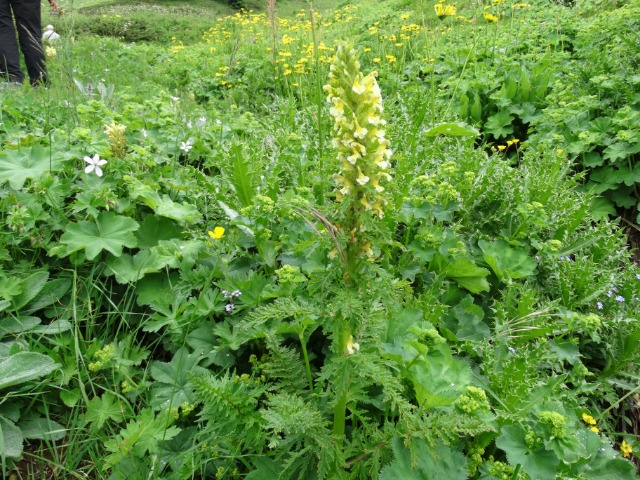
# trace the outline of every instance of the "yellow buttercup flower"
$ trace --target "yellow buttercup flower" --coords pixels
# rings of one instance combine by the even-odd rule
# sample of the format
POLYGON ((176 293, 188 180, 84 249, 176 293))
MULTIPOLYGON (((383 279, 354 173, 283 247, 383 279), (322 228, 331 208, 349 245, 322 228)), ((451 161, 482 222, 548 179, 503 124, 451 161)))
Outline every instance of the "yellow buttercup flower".
POLYGON ((217 240, 222 238, 224 234, 225 230, 224 228, 220 226, 216 226, 213 231, 208 231, 208 235, 213 239, 217 240))
POLYGON ((582 420, 589 425, 593 426, 596 425, 596 420, 590 415, 586 413, 582 413, 582 420))
POLYGON ((623 457, 626 458, 630 456, 633 451, 633 447, 629 444, 624 440, 623 440, 620 446, 620 451, 623 457))
POLYGON ((486 20, 493 23, 498 21, 498 17, 488 12, 484 12, 483 17, 484 15, 485 20, 486 20))

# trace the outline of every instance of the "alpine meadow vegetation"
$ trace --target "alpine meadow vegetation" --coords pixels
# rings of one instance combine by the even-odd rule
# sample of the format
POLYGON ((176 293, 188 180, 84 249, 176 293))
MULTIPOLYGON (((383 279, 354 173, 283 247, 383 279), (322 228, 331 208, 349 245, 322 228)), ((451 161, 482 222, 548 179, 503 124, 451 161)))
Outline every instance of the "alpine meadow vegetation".
POLYGON ((636 479, 640 441, 640 271, 635 250, 639 227, 640 149, 640 0, 509 3, 505 0, 312 2, 74 2, 59 0, 64 13, 44 15, 60 37, 45 42, 51 88, 0 84, 0 462, 2 479, 247 479, 476 480, 636 479))

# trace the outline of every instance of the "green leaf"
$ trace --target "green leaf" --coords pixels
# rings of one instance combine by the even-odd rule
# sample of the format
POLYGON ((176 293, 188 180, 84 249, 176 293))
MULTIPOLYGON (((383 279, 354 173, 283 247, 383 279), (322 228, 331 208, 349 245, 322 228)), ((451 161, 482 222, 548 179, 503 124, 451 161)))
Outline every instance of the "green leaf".
POLYGON ((487 269, 476 266, 468 257, 458 257, 450 263, 444 268, 443 273, 449 278, 453 280, 461 286, 472 293, 478 294, 483 291, 488 291, 490 287, 486 278, 490 273, 487 269))
POLYGON ((595 220, 600 220, 608 218, 608 216, 616 215, 616 211, 613 206, 611 201, 605 198, 601 197, 597 197, 592 200, 590 211, 591 217, 595 220))
POLYGON ((640 143, 636 143, 632 144, 625 142, 617 142, 608 146, 604 151, 603 157, 614 162, 617 160, 625 159, 636 153, 640 152, 640 143))
POLYGON ((471 369, 467 364, 452 357, 450 349, 445 345, 441 344, 430 348, 427 354, 413 364, 410 370, 409 376, 413 384, 417 399, 422 408, 429 408, 450 405, 459 395, 461 390, 471 382, 471 369))
POLYGON ((488 118, 483 128, 485 132, 493 135, 497 139, 513 134, 513 122, 514 118, 508 111, 502 110, 488 118))
POLYGON ((24 317, 10 317, 0 320, 0 339, 4 336, 17 334, 29 331, 41 323, 41 319, 36 317, 28 316, 24 317))
POLYGON ((530 257, 526 251, 512 248, 505 241, 501 240, 490 242, 481 240, 477 243, 483 252, 483 256, 485 260, 501 281, 507 278, 517 279, 533 275, 537 265, 535 259, 530 257))
POLYGON ((156 251, 148 250, 142 250, 132 257, 130 254, 124 254, 119 257, 115 257, 109 258, 106 262, 108 274, 115 275, 117 282, 121 284, 133 283, 142 278, 146 274, 160 271, 163 267, 169 264, 172 259, 161 258, 156 251))
POLYGON ((273 460, 266 457, 256 457, 253 462, 255 468, 245 477, 245 480, 274 480, 279 478, 283 465, 282 461, 273 460))
POLYGON ((158 245, 159 240, 169 240, 175 238, 180 238, 182 234, 182 229, 173 221, 168 218, 156 215, 147 215, 142 223, 139 230, 135 234, 138 239, 138 244, 140 248, 149 248, 158 245))
POLYGON ((473 304, 473 296, 467 295, 464 299, 449 311, 444 323, 456 336, 457 340, 483 340, 489 337, 490 330, 487 324, 483 320, 484 312, 480 306, 473 304))
POLYGON ((33 300, 25 306, 22 312, 31 313, 40 310, 57 302, 68 292, 71 287, 71 281, 65 277, 48 281, 33 300))
POLYGON ((496 440, 496 445, 506 453, 510 464, 513 465, 521 464, 525 472, 532 478, 539 480, 555 480, 559 460, 554 453, 543 448, 538 448, 532 451, 527 445, 525 439, 526 433, 523 427, 516 425, 506 425, 501 430, 501 434, 496 440))
POLYGON ((411 450, 404 446, 402 439, 398 437, 394 437, 391 443, 394 454, 394 461, 389 465, 383 468, 379 476, 380 480, 463 480, 467 479, 466 460, 464 455, 439 441, 433 447, 427 444, 423 439, 417 438, 412 441, 411 450))
POLYGON ((430 137, 434 137, 440 135, 455 137, 478 137, 480 133, 476 128, 464 123, 444 123, 432 128, 425 133, 425 136, 430 137))
POLYGON ((5 151, 4 155, 0 156, 0 184, 8 181, 12 189, 19 190, 23 188, 24 184, 28 178, 35 179, 50 171, 59 171, 62 161, 55 155, 51 158, 49 152, 40 145, 35 144, 28 154, 22 150, 5 151))
POLYGON ((40 353, 32 352, 18 352, 18 353, 0 360, 0 388, 4 388, 14 385, 24 383, 43 376, 49 374, 59 366, 48 356, 40 353))
POLYGON ((10 421, 4 417, 0 415, 0 463, 4 465, 4 458, 11 458, 16 459, 20 457, 23 451, 23 442, 24 440, 20 429, 10 421))
POLYGON ((84 424, 92 424, 91 426, 94 431, 102 428, 105 423, 109 420, 113 420, 119 422, 125 419, 124 411, 123 411, 120 400, 117 399, 115 395, 107 391, 100 397, 95 397, 89 400, 84 418, 84 424))
POLYGON ((152 400, 150 404, 156 410, 161 410, 178 407, 184 402, 195 403, 195 398, 189 380, 189 374, 204 373, 204 369, 197 366, 202 357, 194 354, 189 354, 187 348, 181 348, 175 354, 170 362, 153 362, 150 369, 151 375, 156 382, 151 391, 152 400))
POLYGON ((68 247, 64 256, 86 248, 86 255, 88 260, 93 260, 102 250, 106 250, 117 257, 121 255, 123 247, 133 248, 137 246, 137 240, 132 232, 139 228, 139 224, 131 218, 119 216, 112 212, 101 212, 95 222, 84 221, 76 224, 69 224, 66 231, 61 237, 60 242, 68 247))
POLYGON ((78 401, 81 397, 80 389, 76 388, 70 390, 60 390, 60 398, 66 406, 70 408, 74 406, 78 401))
POLYGON ((243 153, 242 145, 238 144, 232 146, 229 153, 231 161, 230 165, 226 172, 234 188, 241 206, 246 207, 252 205, 255 194, 255 188, 253 184, 253 176, 251 171, 249 162, 251 157, 243 153))
POLYGON ((66 430, 64 426, 50 419, 44 418, 36 418, 34 419, 26 420, 19 423, 19 427, 24 438, 29 439, 35 439, 51 441, 60 440, 66 436, 66 430))
POLYGON ((49 271, 39 271, 33 273, 28 277, 20 281, 22 288, 21 293, 12 298, 13 304, 13 310, 17 311, 20 309, 33 299, 43 288, 48 279, 49 275, 49 271))

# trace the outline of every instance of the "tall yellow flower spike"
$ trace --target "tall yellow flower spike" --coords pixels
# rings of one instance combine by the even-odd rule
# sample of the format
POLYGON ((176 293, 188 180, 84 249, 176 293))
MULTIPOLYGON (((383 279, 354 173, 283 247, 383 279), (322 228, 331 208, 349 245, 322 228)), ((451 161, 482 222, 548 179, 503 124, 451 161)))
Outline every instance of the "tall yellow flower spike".
POLYGON ((330 68, 329 84, 324 87, 330 107, 330 114, 334 119, 332 145, 338 150, 339 172, 334 175, 337 184, 335 190, 337 202, 343 202, 348 195, 349 200, 382 218, 384 214, 383 208, 388 203, 383 194, 384 190, 382 183, 391 179, 389 172, 391 152, 383 127, 386 123, 381 117, 383 110, 381 92, 376 80, 376 71, 364 76, 360 69, 360 64, 355 50, 351 46, 339 45, 330 68))

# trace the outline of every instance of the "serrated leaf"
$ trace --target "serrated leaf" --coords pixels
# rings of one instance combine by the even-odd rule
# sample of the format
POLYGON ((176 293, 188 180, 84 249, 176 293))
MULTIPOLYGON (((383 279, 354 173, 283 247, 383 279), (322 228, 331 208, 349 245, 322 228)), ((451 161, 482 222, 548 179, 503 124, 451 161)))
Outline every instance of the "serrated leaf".
POLYGON ((133 283, 144 277, 148 273, 155 273, 171 262, 162 259, 156 251, 148 250, 142 250, 132 257, 130 254, 124 254, 119 257, 113 257, 108 259, 106 263, 108 270, 108 274, 115 275, 117 282, 121 284, 133 283))
POLYGON ((489 117, 483 127, 484 131, 493 135, 497 139, 513 134, 513 122, 514 118, 508 111, 502 110, 489 117))
POLYGON ((92 424, 92 429, 101 429, 108 420, 113 420, 117 422, 124 420, 124 410, 115 395, 107 391, 100 397, 95 397, 89 400, 84 418, 84 424, 92 424))
POLYGON ((245 478, 245 480, 273 480, 279 478, 280 472, 282 471, 283 463, 282 461, 278 461, 265 457, 257 457, 253 460, 254 468, 245 478))
POLYGON ((121 255, 123 247, 133 248, 137 246, 137 240, 133 233, 139 228, 139 224, 131 218, 117 215, 112 212, 100 212, 95 222, 85 221, 75 224, 69 224, 66 231, 59 241, 66 246, 65 256, 85 248, 87 260, 93 260, 102 250, 106 250, 117 257, 121 255))
POLYGON ((557 467, 560 461, 554 453, 543 448, 539 448, 533 451, 528 448, 525 439, 526 432, 523 427, 516 425, 506 425, 501 430, 501 434, 496 440, 496 445, 505 452, 511 465, 521 465, 526 473, 532 478, 539 480, 555 480, 557 467))
POLYGON ((178 407, 184 402, 195 403, 195 398, 189 380, 189 375, 205 371, 198 364, 202 357, 200 355, 190 354, 186 348, 181 348, 175 354, 170 362, 153 362, 150 369, 151 375, 156 382, 151 391, 152 398, 151 405, 155 410, 160 410, 178 407))
POLYGON ((20 384, 46 375, 50 373, 58 367, 54 360, 46 355, 34 352, 20 352, 0 360, 0 388, 5 388, 9 386, 20 384))
POLYGON ((413 440, 412 445, 415 454, 412 462, 411 450, 404 446, 402 439, 398 437, 394 437, 391 443, 394 454, 394 461, 383 469, 379 475, 380 480, 463 480, 467 479, 466 460, 464 455, 439 441, 433 446, 428 445, 425 441, 419 438, 413 440))
POLYGON ((22 189, 27 179, 37 179, 45 173, 52 171, 58 171, 61 165, 61 161, 57 155, 50 156, 50 152, 46 150, 40 145, 35 144, 28 153, 23 150, 4 151, 4 155, 0 155, 0 184, 7 180, 11 188, 15 190, 22 189))

